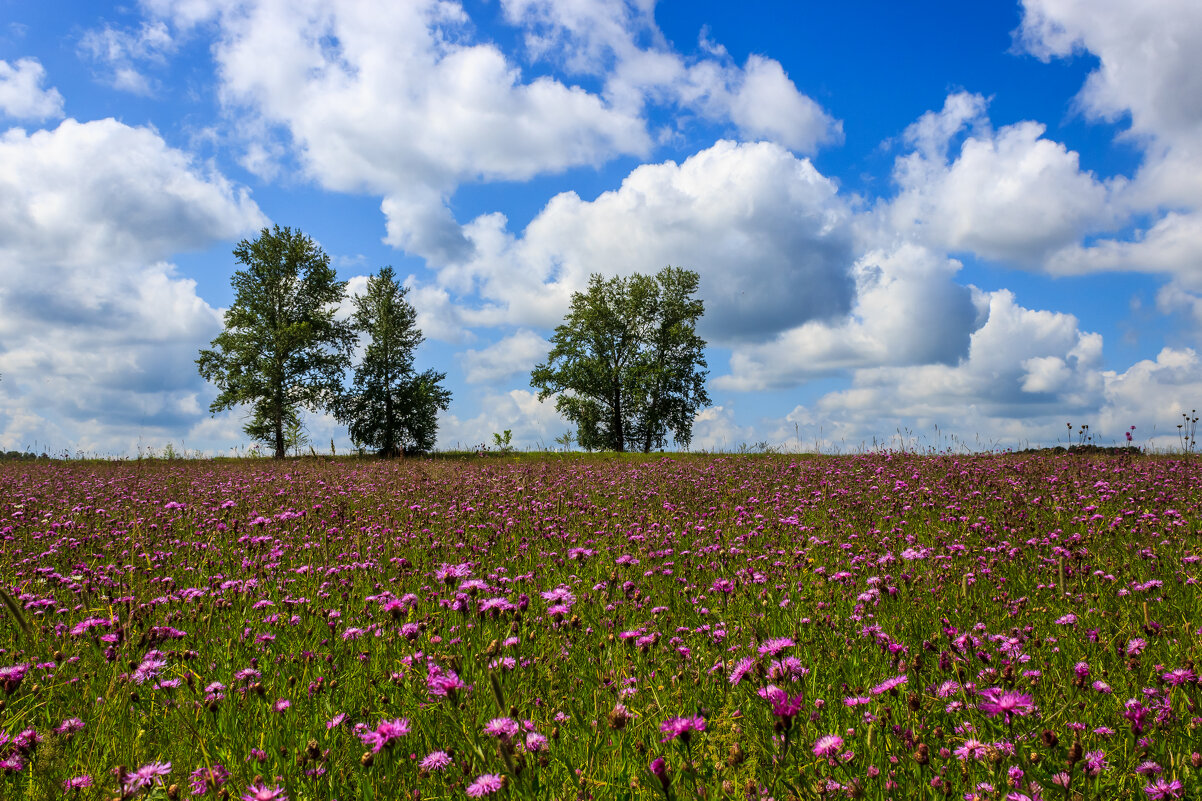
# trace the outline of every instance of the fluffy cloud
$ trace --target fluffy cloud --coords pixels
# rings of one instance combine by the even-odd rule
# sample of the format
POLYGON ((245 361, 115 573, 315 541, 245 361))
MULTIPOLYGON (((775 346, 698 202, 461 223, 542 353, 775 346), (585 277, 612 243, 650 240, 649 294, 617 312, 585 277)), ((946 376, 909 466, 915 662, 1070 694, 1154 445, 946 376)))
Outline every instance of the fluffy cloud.
POLYGON ((986 258, 1037 266, 1048 253, 1079 241, 1086 232, 1111 225, 1113 218, 1107 187, 1089 173, 1080 171, 1078 155, 1059 143, 1043 138, 1045 126, 1035 122, 1022 122, 991 132, 985 112, 985 100, 978 95, 951 94, 940 112, 928 112, 906 131, 906 139, 916 150, 898 159, 893 173, 900 192, 887 208, 890 228, 934 246, 954 251, 970 251, 986 258), (973 129, 964 139, 955 158, 949 161, 947 152, 953 139, 968 125, 973 129))
POLYGON ((1010 444, 1054 441, 1063 431, 1064 415, 1094 415, 1106 399, 1106 375, 1101 371, 1102 336, 1081 330, 1073 315, 1024 308, 1004 289, 984 296, 988 304, 988 321, 971 334, 967 354, 955 363, 859 368, 852 373, 851 387, 823 395, 814 403, 794 409, 774 435, 782 442, 798 437, 804 443, 817 441, 823 449, 858 447, 861 443, 887 445, 893 433, 945 431, 964 436, 981 435, 984 441, 965 441, 970 448, 985 448, 995 441, 1010 444))
POLYGON ((654 3, 643 0, 583 0, 569 3, 552 0, 502 0, 507 18, 525 28, 527 49, 537 59, 553 59, 570 72, 601 77, 606 95, 618 106, 639 109, 647 102, 665 102, 713 121, 732 122, 743 137, 768 139, 803 153, 812 153, 821 145, 842 140, 842 127, 814 101, 797 90, 778 61, 753 54, 740 69, 721 47, 702 40, 705 56, 689 60, 671 49, 653 20, 654 3))
POLYGON ((214 48, 223 98, 232 113, 253 118, 238 123, 255 137, 251 161, 259 171, 271 172, 267 161, 278 148, 258 122, 283 127, 306 172, 326 189, 382 195, 389 242, 440 263, 466 258, 471 252, 446 204, 459 183, 480 180, 519 180, 580 165, 596 165, 618 154, 646 154, 652 143, 641 117, 615 108, 598 96, 547 77, 524 80, 519 69, 492 43, 473 43, 471 22, 459 4, 430 0, 382 5, 361 0, 331 4, 316 0, 252 1, 240 3, 149 4, 181 27, 215 20, 218 38, 214 48))
POLYGON ((105 120, 83 123, 68 119, 55 129, 35 132, 9 130, 0 139, 0 283, 0 394, 0 447, 67 447, 102 453, 133 452, 138 434, 154 435, 185 430, 207 413, 208 390, 194 369, 195 352, 220 330, 220 314, 196 295, 194 282, 180 277, 165 259, 178 251, 199 248, 252 231, 266 220, 248 196, 221 176, 198 167, 187 155, 168 146, 154 131, 105 120))
POLYGON ((989 298, 953 281, 961 265, 954 260, 943 258, 922 247, 908 244, 889 252, 873 251, 858 259, 852 271, 856 278, 855 305, 847 318, 835 321, 811 321, 783 332, 768 342, 735 347, 730 364, 731 374, 716 378, 713 385, 725 389, 754 391, 794 386, 816 376, 856 368, 889 365, 955 364, 968 355, 971 334, 985 323, 989 298))
POLYGON ((573 291, 583 290, 590 274, 652 273, 669 264, 699 271, 706 308, 701 333, 715 343, 762 338, 809 320, 841 316, 850 309, 854 287, 849 271, 853 261, 848 212, 832 183, 805 160, 772 143, 738 144, 724 140, 682 162, 638 166, 616 189, 587 202, 571 191, 554 197, 518 238, 506 230, 504 217, 497 214, 481 217, 464 227, 477 255, 470 262, 438 271, 440 284, 462 294, 475 289, 483 303, 464 315, 481 325, 501 323, 548 328, 560 323, 573 291))
POLYGON ((461 419, 453 413, 445 412, 439 414, 438 448, 444 450, 473 450, 482 445, 487 447, 493 443, 493 434, 510 430, 514 446, 525 449, 554 447, 555 439, 571 429, 555 412, 554 398, 541 403, 536 394, 526 390, 512 390, 505 393, 488 393, 479 400, 479 408, 486 410, 469 419, 461 419))
MULTIPOLYGON (((1077 442, 1081 425, 1087 424, 1096 444, 1125 444, 1129 429, 1137 445, 1155 450, 1176 450, 1182 446, 1177 424, 1198 405, 1195 399, 1202 396, 1202 360, 1193 349, 1164 348, 1155 358, 1138 361, 1124 371, 1100 370, 1095 357, 1100 344, 1096 335, 1077 333, 1075 346, 1061 354, 1013 360, 1000 353, 986 354, 984 345, 974 354, 1003 370, 991 379, 970 362, 951 369, 904 368, 891 374, 875 371, 858 376, 853 389, 826 394, 810 406, 798 406, 781 421, 767 421, 746 434, 744 441, 765 440, 789 449, 847 452, 867 448, 899 448, 965 451, 1077 442), (1060 394, 1065 404, 1047 403, 1048 398, 1060 394), (1001 402, 995 402, 994 391, 1002 394, 1001 402)), ((1071 321, 1026 320, 1047 334, 1049 321, 1061 328, 1059 344, 1045 337, 1045 345, 1067 346, 1071 321)), ((1015 324, 1034 312, 1019 310, 1006 327, 1013 332, 1015 324)))
POLYGON ((63 98, 56 88, 42 89, 46 71, 37 59, 24 58, 13 64, 0 60, 0 114, 17 119, 40 120, 63 117, 63 98))
POLYGON ((645 114, 648 105, 668 105, 711 122, 732 123, 744 137, 773 139, 805 153, 842 136, 838 123, 795 87, 777 61, 754 55, 740 68, 718 52, 689 62, 669 48, 656 28, 650 4, 505 2, 505 17, 523 30, 532 56, 561 59, 569 72, 603 76, 604 91, 597 93, 545 76, 530 79, 493 43, 474 41, 474 30, 462 5, 439 0, 386 4, 356 0, 331 4, 314 0, 167 3, 145 2, 149 12, 185 30, 206 22, 216 23, 215 55, 224 100, 249 142, 244 164, 262 175, 274 175, 283 147, 270 133, 271 125, 283 128, 305 171, 327 189, 381 195, 388 242, 440 265, 467 261, 472 248, 448 206, 456 187, 471 181, 517 181, 582 165, 598 165, 618 155, 648 155, 653 145, 645 114))
POLYGON ((1068 57, 1079 51, 1088 51, 1099 57, 1099 66, 1089 77, 1077 99, 1082 108, 1089 116, 1113 122, 1130 113, 1131 133, 1164 141, 1196 138, 1202 122, 1202 6, 1191 0, 1150 0, 1134 5, 1123 0, 1023 0, 1023 20, 1016 34, 1018 45, 1044 60, 1068 57))
POLYGON ((500 383, 516 375, 530 372, 536 364, 545 359, 550 349, 549 343, 538 334, 526 329, 522 329, 481 350, 468 349, 459 356, 467 383, 500 383))
POLYGON ((1133 5, 1115 0, 1025 0, 1022 24, 1016 35, 1016 45, 1042 59, 1065 58, 1087 50, 1100 60, 1077 96, 1077 105, 1088 118, 1129 125, 1122 135, 1143 149, 1144 159, 1132 181, 1114 199, 1121 212, 1152 217, 1130 237, 1107 238, 1089 245, 1073 244, 1053 257, 1051 267, 1056 272, 1079 273, 1117 269, 1165 273, 1191 287, 1200 285, 1196 260, 1187 255, 1202 249, 1202 67, 1202 6, 1189 0, 1156 0, 1133 5))
POLYGON ((1122 373, 1111 371, 1104 373, 1106 399, 1100 410, 1098 428, 1107 432, 1125 432, 1129 426, 1136 426, 1137 440, 1160 449, 1175 449, 1181 446, 1181 433, 1174 427, 1182 421, 1182 415, 1188 413, 1192 416, 1202 397, 1202 360, 1194 349, 1165 348, 1153 359, 1138 361, 1122 373))

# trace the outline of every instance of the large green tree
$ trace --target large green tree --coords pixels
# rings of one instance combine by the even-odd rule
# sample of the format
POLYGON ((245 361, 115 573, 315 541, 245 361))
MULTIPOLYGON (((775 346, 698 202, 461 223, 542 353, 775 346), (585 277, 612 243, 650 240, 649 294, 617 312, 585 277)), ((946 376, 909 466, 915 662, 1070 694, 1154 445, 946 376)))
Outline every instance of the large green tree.
POLYGON ((418 374, 414 368, 414 351, 424 339, 416 324, 416 312, 406 298, 408 288, 398 284, 392 267, 385 267, 368 280, 366 292, 355 297, 353 321, 357 332, 368 337, 362 361, 355 368, 354 384, 341 400, 337 415, 348 427, 351 438, 357 445, 369 447, 384 456, 428 451, 434 447, 437 431, 437 412, 448 408, 452 394, 440 385, 446 375, 430 369, 418 374))
POLYGON ((668 266, 653 277, 636 274, 627 278, 592 275, 586 292, 573 293, 570 310, 563 324, 556 328, 547 360, 532 371, 531 382, 543 400, 557 393, 556 409, 578 427, 577 442, 587 449, 651 451, 666 445, 669 431, 676 443, 686 447, 691 440, 693 420, 698 410, 707 405, 705 343, 696 333, 696 325, 704 311, 703 302, 695 297, 700 279, 696 272, 668 266))
POLYGON ((335 318, 335 310, 345 295, 346 282, 338 281, 327 255, 304 233, 276 225, 272 230, 264 228, 255 240, 241 240, 232 253, 244 269, 235 271, 232 281, 236 297, 224 316, 225 330, 212 341, 210 349, 201 350, 197 363, 201 376, 217 385, 220 393, 210 406, 212 414, 244 404, 251 406, 250 417, 244 429, 249 436, 273 447, 275 459, 286 456, 287 430, 296 426, 301 407, 316 411, 332 407, 340 396, 343 372, 349 367, 355 338, 351 325, 335 318))

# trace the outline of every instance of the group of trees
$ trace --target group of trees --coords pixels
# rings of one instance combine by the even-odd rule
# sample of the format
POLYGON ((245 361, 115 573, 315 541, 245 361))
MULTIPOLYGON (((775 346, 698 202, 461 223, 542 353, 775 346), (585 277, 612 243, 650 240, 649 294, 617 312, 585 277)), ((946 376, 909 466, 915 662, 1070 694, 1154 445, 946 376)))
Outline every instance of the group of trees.
MULTIPOLYGON (((224 317, 225 328, 196 359, 200 374, 220 389, 209 410, 214 413, 244 405, 250 408, 246 434, 273 447, 275 458, 285 457, 290 434, 300 426, 300 409, 327 410, 348 427, 352 442, 386 456, 428 451, 435 445, 438 411, 448 409, 452 394, 441 385, 446 374, 431 370, 416 372, 413 353, 423 339, 414 310, 390 266, 368 279, 366 293, 353 297, 353 315, 342 321, 335 313, 346 296, 347 281, 338 281, 326 254, 305 234, 277 226, 252 241, 242 240, 232 253, 243 267, 232 278, 236 298, 224 317), (361 359, 353 367, 353 382, 343 385, 356 345, 365 338, 361 359)), ((667 266, 655 276, 591 277, 587 291, 574 293, 564 323, 555 329, 548 358, 531 373, 531 385, 538 389, 540 401, 556 395, 556 409, 577 426, 576 441, 586 450, 647 451, 664 448, 670 437, 687 448, 697 410, 706 405, 704 343, 695 330, 704 304, 694 297, 700 280, 696 272, 667 266)))
POLYGON ((700 283, 698 273, 668 266, 652 277, 636 274, 627 278, 592 275, 587 291, 574 294, 564 323, 556 328, 547 360, 532 371, 531 384, 540 390, 540 401, 556 394, 556 410, 577 425, 577 442, 586 449, 647 452, 665 447, 670 430, 677 444, 688 447, 696 411, 710 403, 705 388, 705 343, 696 332, 696 324, 703 312, 703 302, 693 297, 700 283))
POLYGON ((418 374, 414 368, 414 350, 423 340, 413 307, 406 300, 407 288, 399 284, 392 269, 386 266, 368 280, 366 293, 353 298, 354 312, 349 320, 337 319, 336 310, 346 296, 347 282, 338 280, 326 254, 306 234, 276 225, 252 241, 242 240, 232 253, 245 268, 235 272, 232 281, 236 297, 224 316, 225 328, 196 359, 200 374, 220 389, 209 410, 214 413, 242 405, 250 406, 250 417, 243 430, 251 437, 272 446, 275 458, 285 457, 289 431, 299 426, 299 410, 328 411, 349 428, 352 442, 387 456, 428 450, 434 446, 438 411, 447 409, 452 395, 440 385, 446 375, 430 370, 418 374), (344 374, 352 367, 354 349, 361 335, 368 340, 349 387, 343 385, 344 374))

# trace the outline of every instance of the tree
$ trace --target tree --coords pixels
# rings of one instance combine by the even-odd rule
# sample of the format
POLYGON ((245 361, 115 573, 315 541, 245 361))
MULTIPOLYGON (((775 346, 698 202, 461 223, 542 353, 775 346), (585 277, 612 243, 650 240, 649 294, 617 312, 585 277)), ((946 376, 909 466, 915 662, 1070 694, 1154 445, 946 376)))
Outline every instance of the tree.
POLYGON ((532 371, 531 384, 538 389, 540 401, 557 392, 556 409, 578 426, 577 441, 583 448, 625 451, 630 445, 646 452, 665 446, 669 430, 678 444, 689 445, 695 413, 710 402, 705 389, 705 343, 696 333, 696 323, 703 313, 703 302, 695 297, 699 282, 698 273, 668 266, 652 277, 635 274, 628 278, 591 276, 587 291, 574 293, 565 322, 556 328, 547 360, 532 371))
POLYGON ((349 367, 355 334, 349 324, 335 319, 335 309, 345 296, 346 282, 339 282, 326 254, 304 233, 276 225, 272 230, 264 228, 254 241, 241 240, 232 253, 245 268, 234 273, 235 300, 224 316, 225 330, 211 342, 211 349, 201 350, 197 363, 201 376, 217 385, 220 393, 210 406, 212 414, 242 404, 251 404, 251 416, 244 429, 249 436, 274 448, 274 458, 285 457, 289 431, 297 428, 301 407, 316 411, 331 407, 340 396, 343 372, 349 367))
POLYGON ((370 447, 385 457, 433 449, 437 431, 437 412, 448 408, 452 394, 440 385, 446 374, 430 370, 417 374, 414 369, 414 349, 425 340, 416 324, 416 312, 406 299, 408 288, 397 284, 392 267, 385 267, 368 280, 366 292, 354 298, 353 322, 356 331, 369 337, 362 361, 355 369, 354 384, 341 400, 337 415, 348 426, 352 440, 358 446, 370 447))

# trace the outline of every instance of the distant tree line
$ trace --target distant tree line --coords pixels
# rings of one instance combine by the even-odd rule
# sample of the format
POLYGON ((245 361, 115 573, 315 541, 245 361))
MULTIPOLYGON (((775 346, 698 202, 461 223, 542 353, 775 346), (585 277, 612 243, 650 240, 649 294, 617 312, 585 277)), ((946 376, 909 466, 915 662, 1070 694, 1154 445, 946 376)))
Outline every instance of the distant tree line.
MULTIPOLYGON (((389 456, 430 451, 436 442, 438 412, 448 409, 451 399, 443 371, 415 369, 414 352, 424 340, 413 308, 390 266, 370 277, 365 292, 350 299, 354 311, 344 320, 335 313, 347 297, 347 282, 338 280, 327 255, 306 234, 278 226, 238 243, 232 254, 243 267, 233 274, 234 301, 224 315, 224 329, 196 359, 200 374, 220 390, 209 409, 213 414, 239 406, 250 408, 244 431, 283 459, 300 425, 300 410, 327 411, 347 427, 353 444, 389 456)), ((705 390, 705 343, 695 332, 704 304, 696 297, 700 276, 692 271, 667 266, 656 275, 609 278, 592 275, 587 291, 574 293, 564 323, 556 328, 548 357, 530 376, 541 401, 555 395, 557 410, 577 426, 576 441, 587 450, 648 451, 665 447, 670 433, 676 444, 689 445, 696 411, 710 402, 705 390)))

